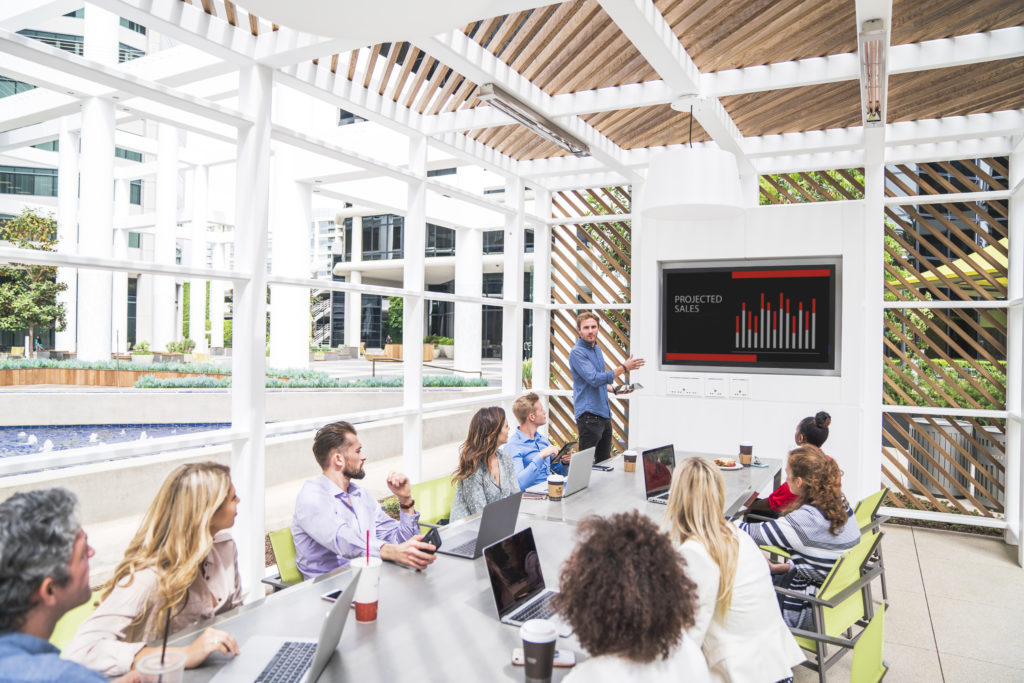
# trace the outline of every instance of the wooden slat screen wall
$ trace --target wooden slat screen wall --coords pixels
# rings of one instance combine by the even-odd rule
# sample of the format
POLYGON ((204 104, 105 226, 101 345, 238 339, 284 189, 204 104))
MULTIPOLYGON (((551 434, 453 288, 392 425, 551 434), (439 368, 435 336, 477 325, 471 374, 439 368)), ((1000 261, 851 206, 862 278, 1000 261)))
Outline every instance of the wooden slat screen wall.
MULTIPOLYGON (((552 227, 551 276, 551 296, 554 303, 607 304, 608 308, 595 311, 600 320, 598 340, 609 368, 622 363, 629 356, 630 312, 616 308, 616 304, 630 302, 631 244, 631 224, 629 220, 611 223, 557 225, 552 227)), ((632 194, 628 188, 616 187, 558 192, 552 198, 554 217, 592 215, 629 214, 632 194)), ((551 326, 551 388, 569 390, 573 387, 568 355, 577 340, 575 320, 577 311, 561 310, 553 312, 551 326)), ((550 437, 556 442, 570 438, 576 431, 571 398, 555 397, 550 403, 550 437)), ((620 452, 627 441, 629 420, 628 399, 611 398, 610 404, 613 427, 613 452, 620 452)))
MULTIPOLYGON (((883 393, 885 404, 1005 410, 1007 308, 949 309, 887 309, 884 321, 883 393)), ((1006 298, 1008 236, 1006 227, 1007 201, 887 206, 885 226, 885 297, 887 301, 998 301, 1006 298)), ((992 516, 1003 510, 1005 470, 1005 419, 884 415, 882 483, 900 495, 890 498, 896 506, 992 516)), ((907 197, 1007 189, 1008 168, 1005 157, 889 166, 886 170, 886 195, 907 197)))
POLYGON ((862 199, 864 195, 864 170, 859 168, 822 171, 801 172, 786 174, 764 175, 759 177, 760 195, 760 204, 766 205, 862 199))

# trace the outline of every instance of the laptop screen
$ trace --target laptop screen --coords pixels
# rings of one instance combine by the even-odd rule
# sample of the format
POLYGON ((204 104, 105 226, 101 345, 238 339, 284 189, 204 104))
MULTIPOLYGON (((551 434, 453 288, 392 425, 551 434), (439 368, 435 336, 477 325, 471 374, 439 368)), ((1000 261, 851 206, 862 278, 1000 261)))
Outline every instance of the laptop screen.
POLYGON ((484 555, 499 616, 503 616, 521 604, 544 590, 545 585, 531 527, 527 528, 485 549, 484 555))
POLYGON ((663 447, 647 450, 642 453, 646 490, 648 497, 661 494, 669 490, 675 464, 674 445, 668 445, 663 447))

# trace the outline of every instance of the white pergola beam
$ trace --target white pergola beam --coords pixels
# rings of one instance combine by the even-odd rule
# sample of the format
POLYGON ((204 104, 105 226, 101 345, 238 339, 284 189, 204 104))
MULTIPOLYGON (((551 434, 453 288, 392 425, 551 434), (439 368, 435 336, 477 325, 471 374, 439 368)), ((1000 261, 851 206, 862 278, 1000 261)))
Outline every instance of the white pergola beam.
POLYGON ((49 20, 74 11, 82 7, 82 0, 35 0, 31 2, 16 2, 12 0, 0 6, 0 28, 11 31, 16 31, 37 26, 49 20))
POLYGON ((363 47, 364 42, 348 38, 330 38, 306 33, 281 26, 278 30, 262 34, 257 37, 256 60, 275 69, 335 54, 339 54, 363 47))

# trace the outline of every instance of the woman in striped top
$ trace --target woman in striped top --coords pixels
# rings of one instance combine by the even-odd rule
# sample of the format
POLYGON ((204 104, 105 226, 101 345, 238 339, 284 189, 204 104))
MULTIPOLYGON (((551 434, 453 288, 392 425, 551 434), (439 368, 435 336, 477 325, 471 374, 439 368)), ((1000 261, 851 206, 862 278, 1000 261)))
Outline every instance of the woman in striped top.
MULTIPOLYGON (((786 470, 788 487, 797 497, 780 519, 761 523, 739 523, 740 528, 745 530, 759 545, 777 545, 791 553, 790 561, 782 563, 770 563, 774 584, 812 597, 839 557, 860 542, 860 531, 853 513, 841 491, 841 473, 835 461, 827 457, 816 446, 804 445, 790 452, 786 470)), ((791 627, 807 628, 811 625, 812 611, 809 603, 797 598, 779 597, 784 621, 791 627)))

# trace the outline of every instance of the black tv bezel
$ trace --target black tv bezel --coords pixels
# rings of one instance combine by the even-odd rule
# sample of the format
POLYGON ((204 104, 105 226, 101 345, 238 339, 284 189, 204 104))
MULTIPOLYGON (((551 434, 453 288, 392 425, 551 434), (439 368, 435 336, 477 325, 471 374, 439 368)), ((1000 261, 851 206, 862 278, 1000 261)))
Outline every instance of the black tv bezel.
POLYGON ((827 376, 840 376, 841 361, 842 297, 842 256, 837 256, 758 259, 741 259, 659 262, 658 281, 658 357, 659 369, 668 372, 730 372, 736 374, 777 374, 827 376), (680 272, 705 272, 743 269, 782 268, 788 267, 803 269, 816 267, 833 269, 830 291, 830 309, 833 313, 830 333, 832 342, 829 360, 825 363, 782 362, 700 361, 666 360, 667 334, 665 319, 666 276, 670 274, 680 272))

